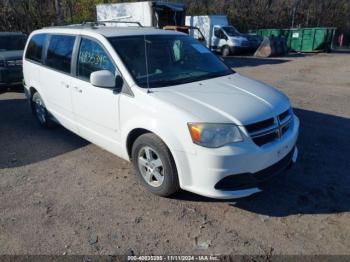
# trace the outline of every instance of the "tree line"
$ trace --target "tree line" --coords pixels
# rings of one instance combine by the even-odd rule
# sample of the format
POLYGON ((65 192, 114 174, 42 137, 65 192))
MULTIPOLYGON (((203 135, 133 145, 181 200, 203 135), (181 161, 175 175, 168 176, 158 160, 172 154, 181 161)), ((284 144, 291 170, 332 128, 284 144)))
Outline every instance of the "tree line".
MULTIPOLYGON (((330 27, 336 27, 342 32, 350 33, 350 0, 178 0, 166 1, 167 2, 179 2, 187 4, 187 13, 191 15, 220 14, 226 14, 229 18, 230 22, 243 32, 250 29, 265 28, 313 27, 325 26, 330 27)), ((130 2, 136 1, 110 0, 0 0, 0 31, 22 31, 28 33, 35 29, 53 25, 72 23, 79 23, 85 21, 94 21, 96 18, 96 4, 107 3, 130 2)))
POLYGON ((243 31, 251 29, 266 28, 279 28, 302 27, 336 27, 342 30, 350 28, 350 0, 222 0, 216 1, 204 0, 190 0, 189 3, 189 11, 192 13, 209 13, 224 14, 228 15, 230 22, 243 31))

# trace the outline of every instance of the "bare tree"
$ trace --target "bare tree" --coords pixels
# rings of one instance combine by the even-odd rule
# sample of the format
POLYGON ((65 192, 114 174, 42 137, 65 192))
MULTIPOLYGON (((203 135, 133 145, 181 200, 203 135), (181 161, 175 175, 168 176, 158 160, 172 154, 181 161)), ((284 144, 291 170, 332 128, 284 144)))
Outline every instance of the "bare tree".
MULTIPOLYGON (((350 0, 214 0, 170 0, 168 1, 185 3, 188 7, 187 12, 191 15, 219 14, 228 16, 230 22, 243 32, 250 29, 265 28, 287 28, 291 26, 332 26, 337 27, 342 31, 350 33, 350 0)), ((72 22, 92 21, 96 19, 96 4, 103 3, 128 2, 138 0, 30 0, 0 0, 0 31, 22 31, 29 32, 35 29, 54 24, 61 24, 65 22, 72 22)))
POLYGON ((55 0, 55 4, 56 18, 56 22, 59 26, 60 25, 63 23, 64 19, 62 9, 62 0, 55 0))

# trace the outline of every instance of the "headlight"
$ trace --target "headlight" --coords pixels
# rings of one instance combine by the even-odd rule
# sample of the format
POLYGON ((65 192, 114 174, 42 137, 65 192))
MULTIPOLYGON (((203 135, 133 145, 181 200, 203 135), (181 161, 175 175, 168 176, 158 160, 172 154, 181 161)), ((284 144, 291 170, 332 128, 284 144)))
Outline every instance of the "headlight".
POLYGON ((218 148, 230 143, 239 142, 243 141, 243 138, 238 127, 232 124, 222 124, 200 123, 189 123, 188 125, 191 136, 194 143, 204 147, 213 148, 218 148))

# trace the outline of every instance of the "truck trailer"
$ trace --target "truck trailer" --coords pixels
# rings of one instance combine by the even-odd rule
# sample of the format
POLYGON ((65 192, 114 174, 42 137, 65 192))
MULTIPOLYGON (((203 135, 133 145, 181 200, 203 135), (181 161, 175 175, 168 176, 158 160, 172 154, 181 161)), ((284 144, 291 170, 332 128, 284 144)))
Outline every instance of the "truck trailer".
POLYGON ((162 2, 160 1, 145 1, 143 2, 117 3, 115 4, 101 4, 96 6, 97 12, 97 21, 115 21, 136 22, 140 23, 143 27, 151 27, 162 28, 166 26, 185 26, 186 8, 184 4, 162 2))
MULTIPOLYGON (((221 53, 224 57, 241 51, 251 50, 252 46, 249 41, 245 35, 240 33, 234 26, 229 25, 228 21, 227 16, 215 15, 208 16, 186 16, 186 25, 189 26, 198 27, 203 34, 206 40, 206 44, 208 48, 212 50, 221 53)), ((189 33, 195 38, 197 38, 195 30, 189 33)))

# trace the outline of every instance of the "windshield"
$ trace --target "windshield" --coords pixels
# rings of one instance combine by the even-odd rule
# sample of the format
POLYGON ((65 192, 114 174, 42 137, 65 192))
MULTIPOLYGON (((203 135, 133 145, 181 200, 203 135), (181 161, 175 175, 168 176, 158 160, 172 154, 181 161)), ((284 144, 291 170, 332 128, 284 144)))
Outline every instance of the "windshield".
POLYGON ((119 37, 109 39, 111 43, 138 85, 144 88, 148 87, 153 88, 182 84, 228 75, 234 73, 232 70, 200 43, 188 36, 176 35, 151 35, 147 36, 141 36, 119 37))
POLYGON ((23 50, 25 46, 26 41, 26 37, 23 35, 3 35, 1 36, 0 37, 0 51, 20 50, 23 50))
POLYGON ((232 37, 236 36, 240 36, 241 34, 235 27, 231 26, 229 27, 223 27, 223 29, 228 35, 232 37))

